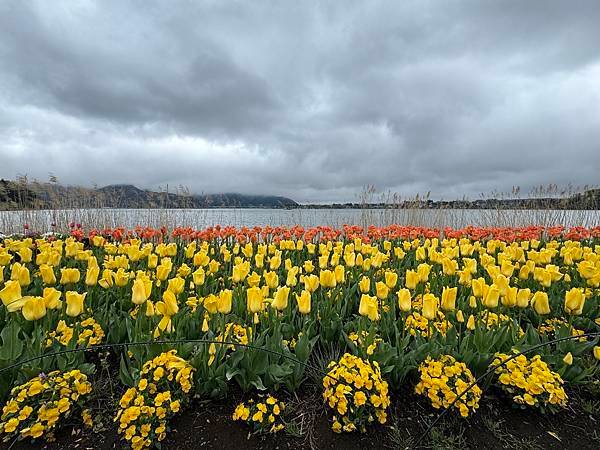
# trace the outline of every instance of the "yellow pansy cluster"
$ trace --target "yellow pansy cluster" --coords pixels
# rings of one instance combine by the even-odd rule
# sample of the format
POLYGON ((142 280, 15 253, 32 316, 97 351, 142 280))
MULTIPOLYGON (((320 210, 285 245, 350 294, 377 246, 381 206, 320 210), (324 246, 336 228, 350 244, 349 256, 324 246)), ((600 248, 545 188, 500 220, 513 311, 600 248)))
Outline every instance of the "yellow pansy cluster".
POLYGON ((436 359, 429 357, 419 366, 420 379, 414 390, 417 394, 426 396, 430 400, 433 407, 437 409, 443 408, 447 409, 456 401, 453 406, 458 411, 462 417, 467 417, 478 408, 482 392, 479 386, 475 384, 468 391, 467 389, 475 380, 474 376, 465 364, 456 360, 452 355, 444 355, 436 359), (455 400, 466 391, 466 394, 457 401, 455 400))
POLYGON ((78 370, 72 370, 67 372, 54 371, 48 374, 41 374, 25 383, 12 389, 10 397, 2 409, 0 425, 0 435, 4 434, 5 441, 16 436, 21 439, 26 438, 36 439, 43 436, 48 437, 65 418, 69 417, 77 410, 81 411, 84 404, 84 397, 92 392, 92 385, 87 381, 87 376, 78 370))
MULTIPOLYGON (((105 334, 102 327, 91 317, 76 324, 78 331, 77 345, 80 346, 88 347, 99 344, 103 341, 105 334)), ((50 347, 54 342, 58 342, 60 345, 65 346, 69 345, 74 335, 74 328, 67 325, 64 320, 60 320, 55 330, 48 333, 46 340, 46 347, 50 347)))
POLYGON ((329 371, 323 379, 323 385, 324 389, 323 396, 327 406, 334 412, 332 430, 338 433, 343 431, 350 432, 358 430, 365 433, 367 425, 377 420, 383 425, 387 419, 386 410, 390 404, 387 382, 382 379, 381 371, 378 363, 364 360, 359 357, 346 353, 337 361, 332 361, 328 367, 329 371))
POLYGON ((542 360, 540 354, 528 359, 525 355, 520 355, 503 365, 499 365, 510 357, 506 354, 498 353, 492 364, 498 366, 495 371, 499 387, 509 395, 516 404, 552 410, 557 408, 566 406, 568 398, 563 388, 564 382, 559 374, 550 370, 547 364, 542 360))
POLYGON ((192 386, 193 369, 189 363, 176 355, 176 350, 171 350, 160 355, 144 364, 138 382, 124 393, 119 403, 120 408, 115 418, 119 423, 118 432, 124 436, 134 450, 147 448, 157 442, 164 440, 166 436, 168 419, 180 411, 192 386))
POLYGON ((259 394, 258 400, 251 399, 246 403, 243 402, 237 405, 232 416, 234 421, 241 421, 245 422, 252 427, 255 432, 260 433, 275 433, 285 428, 282 416, 286 406, 285 403, 270 395, 265 398, 259 394))

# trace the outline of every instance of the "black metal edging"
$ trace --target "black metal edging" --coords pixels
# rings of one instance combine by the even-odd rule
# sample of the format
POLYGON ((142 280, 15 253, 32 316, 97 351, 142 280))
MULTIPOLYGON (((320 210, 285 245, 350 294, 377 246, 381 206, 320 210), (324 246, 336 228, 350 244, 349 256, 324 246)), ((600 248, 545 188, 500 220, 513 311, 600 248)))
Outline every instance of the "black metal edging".
POLYGON ((492 373, 498 368, 504 366, 505 364, 521 355, 529 353, 532 351, 550 344, 581 338, 589 338, 600 337, 600 331, 578 335, 569 336, 552 340, 547 342, 535 345, 527 349, 514 354, 499 364, 490 366, 490 368, 482 375, 474 381, 446 408, 436 418, 418 438, 415 442, 408 446, 407 449, 416 449, 421 442, 430 432, 433 428, 451 409, 462 397, 483 379, 492 373))

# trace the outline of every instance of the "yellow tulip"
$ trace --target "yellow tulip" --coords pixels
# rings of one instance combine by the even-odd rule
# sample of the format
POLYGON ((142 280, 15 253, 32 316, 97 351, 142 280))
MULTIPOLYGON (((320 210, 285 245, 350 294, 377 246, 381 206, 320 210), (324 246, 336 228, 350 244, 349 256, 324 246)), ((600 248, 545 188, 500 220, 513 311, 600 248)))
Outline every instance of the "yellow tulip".
POLYGON ((164 305, 159 312, 164 315, 171 316, 175 315, 179 310, 177 299, 174 293, 169 290, 165 290, 162 297, 162 302, 164 305))
POLYGON ((232 307, 232 298, 233 292, 228 289, 223 289, 219 294, 219 300, 217 306, 218 312, 224 314, 230 314, 232 307))
POLYGON ((80 294, 74 291, 68 291, 65 293, 66 303, 66 314, 71 317, 76 317, 80 315, 83 311, 84 307, 84 301, 87 293, 80 294))
POLYGON ((304 277, 304 281, 305 289, 312 293, 313 292, 315 292, 318 288, 320 283, 319 281, 319 277, 313 274, 304 277))
POLYGON ((319 275, 319 279, 320 285, 326 288, 332 288, 336 286, 336 281, 335 274, 330 270, 322 270, 319 275))
POLYGON ((22 313, 24 317, 27 321, 33 321, 38 320, 42 318, 46 315, 46 305, 43 297, 36 297, 28 297, 27 301, 23 305, 22 309, 22 313))
POLYGON ((413 270, 407 270, 405 275, 406 279, 405 280, 405 284, 406 288, 414 290, 419 282, 420 282, 420 278, 417 272, 413 270))
POLYGON ((293 287, 297 285, 298 281, 297 276, 300 269, 300 268, 296 266, 292 266, 288 271, 286 279, 286 286, 291 287, 293 287))
POLYGON ((334 270, 335 279, 337 284, 343 284, 345 281, 345 271, 344 266, 340 265, 337 265, 334 270))
POLYGON ((356 262, 356 255, 353 251, 351 252, 345 252, 343 257, 345 262, 346 266, 350 267, 354 267, 356 262))
POLYGON ((523 280, 528 279, 530 275, 530 267, 526 265, 522 265, 519 271, 519 278, 523 280))
POLYGON ((31 248, 26 247, 22 247, 18 252, 19 255, 22 263, 30 263, 32 260, 32 256, 33 254, 31 248))
POLYGON ((476 325, 475 323, 475 319, 473 315, 470 315, 468 320, 467 323, 467 329, 472 331, 475 330, 476 325))
POLYGON ((409 289, 403 288, 397 292, 399 309, 404 312, 406 312, 410 311, 412 306, 411 297, 411 293, 409 289))
POLYGON ((154 254, 155 253, 150 253, 147 258, 147 265, 148 269, 153 269, 157 268, 158 262, 158 255, 154 254))
POLYGON ((366 294, 362 294, 359 307, 359 314, 363 316, 367 316, 369 319, 374 321, 379 320, 378 302, 377 297, 368 295, 366 294))
POLYGON ((290 288, 286 286, 284 287, 279 287, 275 293, 273 303, 272 301, 271 306, 277 310, 282 311, 287 307, 288 303, 288 299, 290 288))
POLYGON ((464 322, 464 316, 462 310, 458 310, 456 314, 456 316, 457 322, 462 323, 464 322))
POLYGON ((146 292, 146 286, 143 279, 138 278, 134 280, 132 288, 132 302, 137 305, 143 304, 149 297, 151 294, 146 292))
POLYGON ((43 264, 39 266, 40 274, 45 285, 54 285, 56 282, 56 277, 54 272, 53 267, 46 264, 43 264))
POLYGON ((281 259, 280 255, 274 255, 276 256, 272 256, 269 260, 269 266, 270 270, 275 270, 279 268, 281 264, 281 259))
POLYGON ((472 308, 477 308, 478 304, 477 302, 477 298, 473 295, 472 294, 469 298, 469 307, 472 308))
POLYGON ((424 282, 428 281, 429 275, 431 270, 431 266, 428 264, 424 263, 417 265, 417 272, 419 276, 419 281, 424 282))
POLYGON ((108 269, 104 269, 102 274, 102 278, 98 281, 98 283, 102 288, 106 289, 113 286, 114 282, 114 274, 112 270, 108 269))
POLYGON ((458 264, 456 260, 445 257, 445 258, 442 259, 442 269, 444 274, 447 275, 454 275, 458 269, 458 264))
POLYGON ((398 278, 398 274, 396 272, 386 271, 385 274, 385 283, 389 289, 393 289, 396 286, 398 278))
POLYGON ((93 265, 88 267, 86 273, 85 284, 88 286, 95 286, 98 282, 98 278, 100 270, 100 269, 97 265, 93 265))
POLYGON ((153 336, 155 339, 161 335, 161 332, 171 333, 173 329, 172 324, 171 317, 167 315, 163 315, 162 319, 159 322, 153 334, 153 336))
POLYGON ((256 253, 258 254, 254 255, 254 264, 258 269, 262 269, 262 268, 265 264, 265 255, 264 255, 260 253, 256 253))
POLYGON ((362 294, 363 293, 368 293, 370 289, 370 278, 366 276, 363 276, 359 282, 359 288, 362 294))
POLYGON ((529 305, 529 301, 531 296, 531 292, 529 288, 524 288, 526 289, 519 289, 517 295, 516 303, 519 308, 525 308, 529 305))
POLYGON ((51 287, 46 287, 43 291, 43 297, 45 302, 46 308, 51 309, 58 309, 62 306, 62 302, 60 300, 62 293, 56 289, 51 287))
POLYGON ((509 287, 506 292, 506 293, 502 298, 502 304, 507 307, 511 308, 517 305, 517 301, 518 289, 517 287, 509 287))
POLYGON ((27 286, 31 283, 30 274, 29 269, 25 266, 18 263, 14 263, 12 267, 11 274, 11 280, 17 280, 22 287, 27 286))
POLYGON ((192 279, 193 283, 197 286, 201 286, 204 284, 205 280, 205 272, 203 268, 202 267, 198 267, 192 274, 192 279))
POLYGON ((263 277, 265 281, 265 282, 270 289, 275 289, 279 284, 279 278, 276 272, 272 271, 267 271, 263 273, 263 277))
POLYGON ((154 304, 150 301, 149 300, 145 302, 146 307, 145 314, 147 317, 151 317, 155 315, 155 309, 154 304))
POLYGON ((168 277, 172 269, 172 266, 167 264, 162 264, 162 263, 156 267, 156 277, 158 280, 165 281, 168 277))
POLYGON ((583 290, 575 287, 566 292, 565 297, 565 302, 564 306, 566 314, 575 315, 581 315, 582 313, 586 298, 583 290))
POLYGON ((573 361, 573 356, 571 352, 568 352, 563 359, 563 362, 567 365, 572 365, 573 361))
POLYGON ((0 298, 9 311, 13 310, 14 311, 20 309, 21 305, 16 309, 11 305, 16 305, 18 301, 22 298, 21 286, 17 280, 10 280, 5 283, 4 288, 0 292, 0 298))
POLYGON ((246 294, 247 292, 247 310, 253 313, 259 313, 263 308, 263 299, 264 299, 262 290, 258 287, 255 286, 247 289, 246 294))
POLYGON ((595 358, 595 359, 600 360, 600 346, 595 346, 593 349, 593 354, 595 358))
POLYGON ((182 293, 184 289, 185 285, 185 281, 183 278, 179 277, 174 277, 176 278, 169 279, 167 289, 174 293, 176 295, 178 295, 182 293))
POLYGON ((481 278, 474 279, 473 278, 471 287, 473 292, 473 295, 477 298, 483 298, 484 292, 484 286, 486 285, 485 280, 484 278, 480 277, 481 278))
POLYGON ((311 310, 311 295, 310 291, 306 290, 302 290, 301 294, 298 296, 296 293, 296 298, 298 305, 298 309, 301 314, 309 314, 311 310))
POLYGON ((423 303, 422 310, 422 314, 426 319, 431 320, 435 319, 437 315, 438 306, 439 300, 432 294, 428 293, 423 296, 422 305, 423 303))
POLYGON ((219 298, 214 294, 210 294, 206 297, 205 297, 202 304, 206 311, 211 314, 215 314, 218 310, 218 308, 219 298))
POLYGON ((456 307, 457 287, 448 288, 444 286, 442 293, 441 308, 445 311, 453 311, 456 307))
POLYGON ((548 297, 547 292, 537 291, 533 296, 531 300, 531 304, 534 309, 538 315, 546 315, 550 313, 550 309, 548 297))
POLYGON ((303 268, 306 273, 312 273, 314 270, 314 265, 312 261, 310 260, 308 260, 303 263, 303 268))
POLYGON ((246 277, 248 274, 250 270, 250 266, 249 262, 243 262, 233 266, 232 279, 233 282, 236 283, 242 282, 246 277))
POLYGON ((129 273, 122 268, 120 268, 113 274, 114 278, 114 281, 117 286, 122 287, 126 286, 128 284, 130 277, 129 278, 129 273))
POLYGON ((500 291, 498 287, 494 284, 489 286, 483 302, 484 306, 491 309, 497 307, 499 301, 500 291))
POLYGON ((261 278, 261 277, 258 273, 254 272, 249 276, 247 278, 247 282, 249 287, 256 287, 259 285, 261 278))
POLYGON ((380 300, 386 299, 389 293, 389 289, 387 285, 383 282, 379 280, 376 284, 376 294, 377 298, 382 299, 380 300))
POLYGON ((73 284, 77 283, 80 279, 80 273, 78 269, 76 268, 62 268, 61 271, 61 276, 60 283, 64 285, 67 284, 73 284))

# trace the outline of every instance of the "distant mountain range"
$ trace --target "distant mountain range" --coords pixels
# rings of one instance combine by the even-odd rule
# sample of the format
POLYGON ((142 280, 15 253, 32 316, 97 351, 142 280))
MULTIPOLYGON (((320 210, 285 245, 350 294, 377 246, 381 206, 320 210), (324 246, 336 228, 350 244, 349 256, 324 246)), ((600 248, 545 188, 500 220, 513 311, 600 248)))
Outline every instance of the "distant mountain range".
POLYGON ((31 209, 96 208, 190 208, 295 208, 299 206, 296 202, 286 197, 263 195, 252 195, 233 193, 198 195, 188 193, 181 187, 175 192, 158 192, 140 189, 132 185, 125 184, 119 185, 111 185, 99 188, 87 188, 61 185, 56 183, 20 182, 11 181, 0 179, 0 210, 31 209))
POLYGON ((391 208, 406 209, 410 208, 433 209, 564 209, 595 210, 600 209, 600 189, 593 189, 563 197, 507 198, 493 199, 441 201, 425 200, 411 200, 394 203, 366 203, 300 204, 291 199, 279 196, 252 195, 233 193, 192 195, 180 187, 174 192, 158 192, 140 189, 128 184, 111 185, 99 188, 88 188, 62 185, 50 182, 42 183, 36 182, 12 181, 0 179, 0 210, 37 209, 94 208, 168 208, 184 209, 205 208, 283 208, 287 209, 304 208, 334 209, 369 208, 391 208))

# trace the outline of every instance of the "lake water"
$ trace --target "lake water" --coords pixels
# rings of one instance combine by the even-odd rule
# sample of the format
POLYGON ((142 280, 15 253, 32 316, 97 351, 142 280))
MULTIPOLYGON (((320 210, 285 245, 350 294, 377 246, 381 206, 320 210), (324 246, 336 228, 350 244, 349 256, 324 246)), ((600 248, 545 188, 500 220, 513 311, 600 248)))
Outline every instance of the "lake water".
POLYGON ((417 209, 303 209, 286 210, 278 209, 190 209, 186 210, 166 209, 79 209, 75 210, 31 211, 0 211, 0 232, 7 234, 23 231, 24 224, 28 224, 30 229, 42 232, 51 230, 54 222, 57 230, 66 230, 70 222, 81 223, 86 229, 122 226, 132 228, 137 225, 159 227, 163 225, 172 228, 178 226, 189 226, 198 229, 219 224, 240 227, 269 226, 290 226, 299 224, 305 227, 320 225, 339 227, 345 224, 382 226, 392 224, 460 228, 468 225, 481 226, 517 226, 536 225, 551 226, 555 225, 592 227, 600 225, 600 211, 530 210, 439 210, 417 209))

